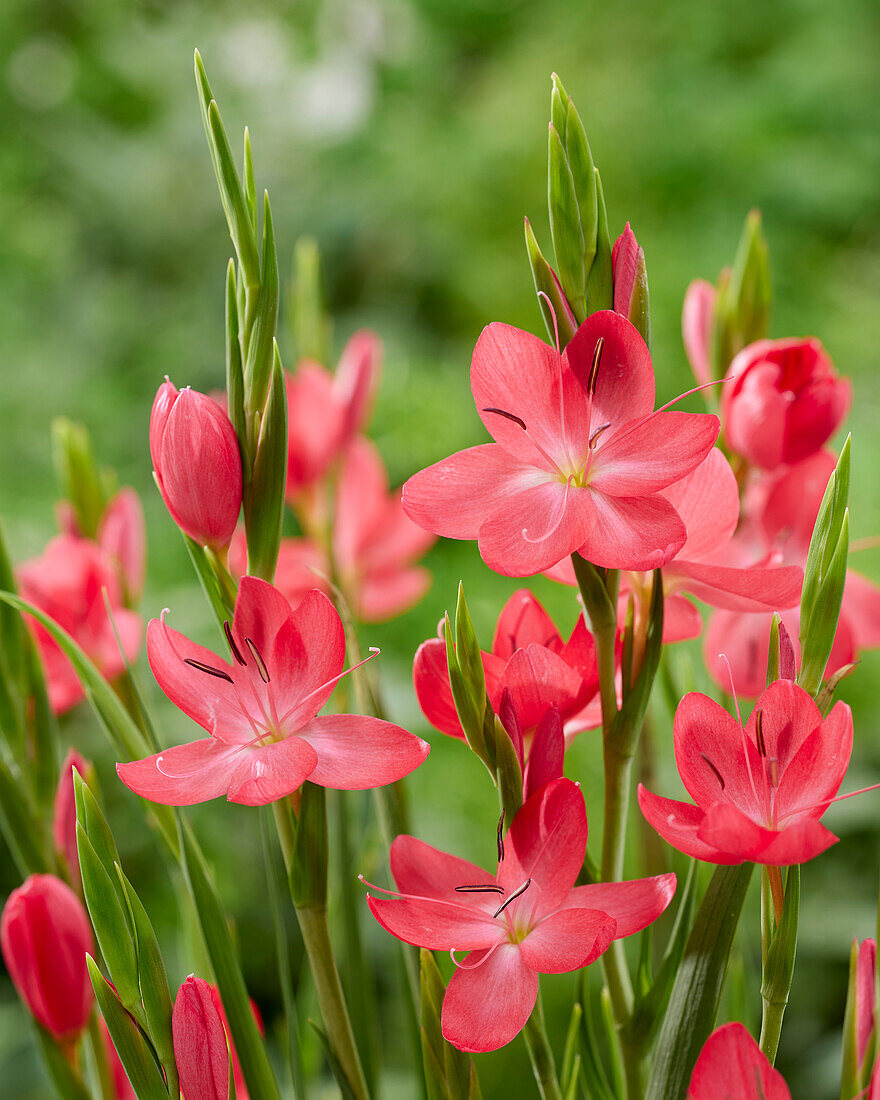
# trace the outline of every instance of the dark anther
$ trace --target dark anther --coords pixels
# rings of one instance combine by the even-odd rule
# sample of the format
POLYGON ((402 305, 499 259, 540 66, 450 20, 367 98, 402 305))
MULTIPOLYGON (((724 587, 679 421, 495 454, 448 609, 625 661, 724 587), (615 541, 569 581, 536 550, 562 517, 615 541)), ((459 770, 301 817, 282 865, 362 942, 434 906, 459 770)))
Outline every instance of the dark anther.
POLYGON ((232 677, 222 670, 213 667, 195 660, 186 658, 184 663, 202 672, 215 677, 220 678, 230 683, 234 683, 232 677))
POLYGON ((712 762, 711 760, 705 753, 701 752, 700 754, 702 758, 714 773, 722 790, 725 788, 725 781, 718 769, 712 762))
POLYGON ((234 640, 228 620, 224 621, 224 630, 231 652, 235 660, 242 666, 246 666, 246 662, 239 650, 234 640))
POLYGON ((504 890, 501 886, 496 884, 492 885, 488 884, 484 885, 480 884, 472 885, 461 885, 454 888, 456 892, 467 893, 495 893, 503 895, 504 890))
POLYGON ((527 429, 526 423, 519 417, 514 414, 498 408, 490 407, 482 408, 482 411, 499 415, 518 424, 525 432, 527 429))
POLYGON ((505 818, 505 811, 502 809, 497 829, 497 839, 498 863, 503 862, 505 855, 504 844, 502 832, 505 818))
POLYGON ((260 677, 263 682, 267 684, 270 682, 270 677, 265 663, 256 646, 250 638, 245 638, 245 642, 257 666, 260 677))
POLYGON ((777 787, 779 782, 778 765, 778 761, 776 757, 771 757, 768 761, 769 778, 771 786, 775 788, 777 787))
POLYGON ((610 421, 598 427, 591 435, 589 441, 589 448, 593 449, 601 434, 610 426, 610 421))
POLYGON ((493 914, 493 918, 499 916, 504 910, 510 904, 527 890, 531 883, 530 877, 522 886, 509 896, 493 914))
POLYGON ((755 726, 757 746, 759 752, 762 757, 766 757, 766 747, 763 732, 763 716, 761 708, 755 711, 755 726))
POLYGON ((596 343, 587 386, 587 391, 590 396, 595 395, 598 374, 604 345, 604 337, 599 337, 596 343))

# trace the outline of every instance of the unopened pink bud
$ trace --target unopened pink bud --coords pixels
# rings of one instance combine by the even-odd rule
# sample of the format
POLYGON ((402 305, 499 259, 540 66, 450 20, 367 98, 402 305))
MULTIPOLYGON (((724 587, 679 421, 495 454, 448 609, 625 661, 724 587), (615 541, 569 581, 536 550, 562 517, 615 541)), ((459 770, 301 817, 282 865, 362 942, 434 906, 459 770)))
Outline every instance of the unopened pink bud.
POLYGON ((91 927, 84 907, 70 887, 53 875, 31 875, 23 885, 10 894, 0 919, 0 943, 7 968, 14 985, 36 1020, 59 1040, 74 1040, 87 1025, 93 1001, 93 994, 86 963, 86 955, 95 953, 91 927))
POLYGON ((860 1068, 863 1064, 875 1025, 874 1015, 876 980, 876 961, 877 947, 875 939, 867 938, 860 944, 856 964, 855 987, 857 1060, 860 1068))
POLYGON ((706 280, 700 279, 692 281, 686 291, 682 312, 682 334, 685 351, 695 378, 699 385, 705 385, 713 380, 711 361, 712 350, 711 345, 714 320, 716 292, 715 287, 706 280))
POLYGON ((211 398, 189 388, 179 391, 167 379, 158 390, 152 409, 150 427, 150 449, 158 485, 172 518, 183 531, 200 544, 217 549, 227 546, 233 534, 241 506, 242 492, 242 473, 239 447, 234 428, 228 418, 211 398))
POLYGON ((181 985, 176 996, 172 1017, 173 1043, 181 1090, 188 1100, 227 1100, 229 1087, 229 1056, 224 1025, 209 984, 203 979, 190 975, 181 985))
POLYGON ((73 768, 87 781, 93 766, 79 754, 76 749, 70 747, 62 765, 55 794, 53 816, 53 837, 56 850, 60 853, 67 867, 72 882, 77 888, 81 880, 80 876, 76 836, 76 812, 73 768))
POLYGON ((746 347, 733 359, 722 391, 721 410, 724 434, 730 448, 744 457, 753 465, 766 469, 795 464, 818 452, 844 419, 850 407, 852 393, 850 381, 838 376, 820 341, 810 339, 761 340, 746 347))

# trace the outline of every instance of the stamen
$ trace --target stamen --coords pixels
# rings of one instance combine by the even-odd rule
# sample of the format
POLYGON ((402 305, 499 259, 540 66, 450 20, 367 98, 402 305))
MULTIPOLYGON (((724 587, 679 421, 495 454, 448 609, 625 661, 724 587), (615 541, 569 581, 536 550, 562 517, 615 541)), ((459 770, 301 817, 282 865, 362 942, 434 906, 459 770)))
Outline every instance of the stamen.
POLYGON ((499 415, 519 425, 523 431, 527 431, 527 425, 520 417, 499 408, 489 407, 485 407, 481 411, 498 415, 499 415))
POLYGON ((245 643, 254 659, 257 666, 258 672, 262 681, 267 684, 270 682, 270 677, 265 663, 258 649, 251 639, 246 637, 245 643))
POLYGON ((555 337, 555 343, 557 354, 561 354, 560 347, 558 324, 556 313, 553 305, 548 295, 543 291, 538 291, 538 297, 544 299, 551 314, 553 321, 555 337))
POLYGON ((760 708, 755 710, 755 728, 758 751, 762 757, 767 757, 766 748, 763 733, 763 713, 760 708))
POLYGON ((778 787, 779 782, 778 761, 776 757, 771 757, 768 761, 768 768, 770 784, 774 788, 778 787))
POLYGON ((827 809, 829 805, 854 797, 858 795, 880 789, 880 782, 845 794, 825 799, 810 805, 792 810, 780 816, 779 821, 780 822, 799 814, 812 812, 823 807, 827 809))
POLYGON ((232 677, 224 671, 198 661, 188 658, 184 658, 182 662, 204 673, 224 680, 232 684, 234 681, 232 677))
POLYGON ((465 893, 495 893, 503 895, 505 890, 499 885, 481 884, 468 885, 461 885, 454 888, 456 892, 465 893))
POLYGON ((588 377, 587 392, 590 397, 595 396, 598 375, 604 344, 604 337, 598 337, 595 347, 590 372, 588 377))
POLYGON ((497 831, 497 845, 498 861, 499 863, 504 861, 505 855, 504 842, 502 833, 506 811, 502 810, 498 824, 497 831))
POLYGON ((731 666, 726 654, 719 654, 719 659, 723 661, 726 666, 738 722, 740 726, 742 746, 751 789, 755 800, 756 807, 760 807, 762 803, 758 795, 754 778, 752 771, 749 753, 749 739, 746 734, 742 719, 735 688, 731 666))
POLYGON ((610 427, 610 421, 600 426, 591 434, 588 445, 591 450, 594 449, 596 443, 603 432, 610 427))
POLYGON ((246 666, 246 662, 239 650, 234 640, 228 620, 225 620, 223 625, 225 634, 232 654, 237 663, 242 666, 246 666))
POLYGON ((493 918, 497 917, 515 900, 523 894, 531 884, 531 880, 529 877, 525 883, 506 899, 504 903, 493 913, 493 918))
POLYGON ((364 658, 359 662, 340 673, 315 689, 288 709, 278 720, 277 724, 280 729, 295 711, 300 710, 306 706, 312 698, 324 692, 330 687, 346 676, 352 673, 381 653, 380 648, 371 646, 369 656, 364 658))
POLYGON ((721 789, 725 790, 725 780, 718 769, 707 755, 702 751, 700 755, 704 761, 710 768, 715 775, 721 789))

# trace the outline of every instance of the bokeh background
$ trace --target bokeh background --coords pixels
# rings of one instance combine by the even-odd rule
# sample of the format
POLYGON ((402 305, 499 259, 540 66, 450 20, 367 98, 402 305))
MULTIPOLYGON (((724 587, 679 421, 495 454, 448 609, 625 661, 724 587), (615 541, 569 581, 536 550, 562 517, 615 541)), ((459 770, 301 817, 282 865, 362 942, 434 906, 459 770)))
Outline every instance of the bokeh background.
MULTIPOLYGON (((561 0, 301 0, 271 3, 5 0, 0 9, 0 507, 16 557, 36 555, 53 531, 54 482, 48 432, 52 416, 66 414, 89 425, 101 459, 143 493, 149 524, 150 572, 144 614, 172 607, 176 626, 214 641, 182 545, 151 484, 147 437, 149 406, 162 376, 205 390, 223 385, 223 277, 230 248, 205 145, 192 78, 192 46, 200 47, 231 135, 250 124, 259 186, 269 187, 282 256, 307 232, 321 244, 337 347, 353 329, 368 324, 384 338, 388 357, 372 431, 395 480, 483 436, 467 388, 470 352, 482 325, 496 318, 541 332, 522 240, 524 213, 546 242, 546 138, 550 71, 557 70, 577 103, 604 179, 612 233, 630 219, 648 258, 659 395, 669 398, 691 384, 680 341, 680 305, 689 279, 714 276, 732 258, 744 213, 760 206, 770 244, 775 295, 772 335, 820 335, 840 370, 854 378, 852 528, 856 538, 880 533, 880 321, 879 8, 870 0, 568 2, 561 0)), ((876 928, 880 794, 835 807, 827 819, 843 842, 804 870, 799 964, 778 1063, 802 1100, 835 1096, 849 944, 876 928)), ((272 1032, 279 1001, 256 816, 225 804, 191 811, 235 916, 249 982, 272 1032)), ((412 652, 452 602, 461 576, 486 645, 501 601, 516 585, 486 571, 473 546, 447 543, 431 552, 434 587, 421 605, 395 623, 371 629, 363 641, 382 645, 383 688, 394 717, 427 736, 409 681, 412 652)), ((475 859, 491 859, 496 806, 487 776, 462 747, 434 734, 434 755, 410 783, 416 833, 475 859)), ((154 914, 175 980, 198 968, 200 959, 134 803, 114 780, 111 758, 87 712, 68 722, 69 736, 97 760, 104 796, 129 874, 154 914)), ((396 944, 365 920, 387 1050, 386 1096, 414 1096, 397 1002, 396 944)), ((22 1099, 48 1096, 23 1014, 7 981, 0 982, 0 1075, 2 1095, 22 1099)), ((843 691, 855 710, 857 741, 849 788, 880 776, 880 660, 869 654, 843 691)), ((753 1023, 760 1007, 755 896, 748 905, 731 985, 730 1011, 753 1023)), ((480 1059, 485 1096, 533 1095, 523 1048, 516 1043, 507 1056, 480 1059)), ((585 734, 570 755, 568 773, 584 782, 591 820, 601 821, 598 743, 585 734)), ((542 581, 534 585, 567 631, 575 616, 572 593, 542 581)), ((549 1024, 561 1047, 570 978, 549 982, 549 1024)), ((380 869, 376 836, 368 829, 344 874, 380 869)), ((184 736, 185 722, 162 697, 153 700, 168 740, 184 736)), ((684 678, 702 685, 699 647, 683 648, 684 678)), ((880 551, 867 551, 852 564, 880 580, 880 551)), ((666 758, 671 738, 668 713, 657 710, 658 743, 666 758)), ((0 896, 17 883, 6 853, 0 854, 0 896)), ((678 781, 666 763, 662 780, 670 794, 678 781)), ((314 1012, 303 982, 300 1016, 314 1012)))

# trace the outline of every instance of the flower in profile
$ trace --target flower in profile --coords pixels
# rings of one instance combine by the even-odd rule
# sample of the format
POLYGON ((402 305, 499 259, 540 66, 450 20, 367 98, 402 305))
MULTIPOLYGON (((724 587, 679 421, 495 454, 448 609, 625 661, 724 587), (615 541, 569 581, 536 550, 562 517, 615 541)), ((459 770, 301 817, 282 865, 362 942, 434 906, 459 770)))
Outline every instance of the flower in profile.
POLYGON ((781 1074, 772 1066, 746 1028, 736 1021, 717 1028, 705 1043, 694 1068, 686 1100, 747 1100, 791 1100, 791 1094, 781 1074))
POLYGON ((303 360, 286 379, 288 410, 288 459, 287 498, 293 503, 322 477, 366 422, 377 387, 382 357, 382 343, 371 331, 359 331, 352 336, 344 347, 334 375, 314 360, 303 360))
POLYGON ((190 975, 177 990, 172 1016, 172 1030, 175 1059, 182 1091, 188 1100, 227 1100, 229 1089, 229 1057, 226 1032, 210 985, 203 979, 190 975))
POLYGON ((839 377, 819 340, 811 339, 761 340, 749 345, 738 354, 730 365, 721 396, 721 414, 725 438, 730 448, 756 466, 767 470, 800 462, 820 450, 846 416, 852 400, 851 381, 839 377))
POLYGON ((210 734, 207 738, 165 750, 143 760, 116 764, 121 781, 142 798, 169 805, 190 805, 225 795, 229 800, 249 805, 263 805, 287 796, 307 779, 318 785, 340 789, 365 789, 396 781, 422 763, 430 748, 424 741, 391 723, 367 716, 340 714, 318 715, 343 673, 345 646, 343 625, 329 598, 317 591, 310 592, 295 609, 275 587, 255 577, 245 577, 240 584, 232 623, 225 626, 232 660, 226 661, 166 625, 163 618, 150 621, 147 633, 148 658, 157 682, 172 702, 210 734))
POLYGON ((227 546, 234 532, 242 502, 242 477, 241 458, 236 433, 228 417, 214 399, 188 387, 179 392, 167 378, 157 392, 150 418, 150 449, 157 484, 174 522, 197 543, 219 550, 227 546))
POLYGON ((78 887, 81 880, 76 835, 76 817, 75 792, 73 774, 74 768, 88 783, 94 770, 90 762, 80 755, 75 748, 70 748, 62 764, 54 800, 52 829, 55 848, 63 859, 71 881, 78 887))
MULTIPOLYGON (((96 542, 69 534, 61 534, 50 540, 41 556, 19 565, 17 573, 21 596, 51 617, 78 643, 105 678, 111 681, 123 673, 126 663, 136 659, 142 645, 142 622, 139 615, 123 606, 120 582, 114 565, 96 542), (112 621, 104 599, 104 590, 112 612, 112 621)), ((33 627, 45 671, 50 704, 56 714, 64 713, 84 697, 82 686, 67 658, 42 625, 34 621, 33 627)))
POLYGON ((691 857, 713 863, 736 864, 748 861, 774 866, 797 864, 814 858, 838 840, 819 820, 835 797, 846 772, 852 750, 853 728, 851 709, 839 701, 824 720, 809 694, 789 680, 776 680, 761 694, 745 727, 714 700, 699 693, 690 693, 681 700, 674 717, 674 750, 681 779, 695 804, 669 800, 638 786, 639 805, 647 821, 671 845, 691 857))
POLYGON ((366 895, 373 915, 387 931, 406 942, 429 949, 468 952, 459 962, 444 996, 441 1024, 444 1037, 461 1051, 490 1052, 510 1042, 526 1024, 536 1002, 540 973, 567 973, 591 964, 607 950, 612 940, 634 934, 661 916, 675 892, 675 876, 670 874, 628 882, 575 886, 586 850, 587 822, 581 788, 563 777, 545 785, 521 807, 504 838, 499 830, 497 869, 493 874, 463 859, 444 853, 408 835, 397 836, 391 847, 391 869, 398 888, 389 899, 366 895))
MULTIPOLYGON (((385 621, 405 611, 423 597, 431 581, 428 571, 412 564, 432 545, 436 538, 412 522, 403 511, 398 492, 390 491, 385 467, 374 445, 360 436, 347 447, 336 486, 334 516, 330 536, 337 581, 356 618, 363 622, 385 621)), ((333 572, 329 556, 316 539, 291 537, 282 540, 274 585, 292 602, 297 602, 311 589, 317 588, 329 593, 328 580, 333 572)), ((235 575, 245 574, 247 555, 245 539, 239 531, 230 547, 230 568, 235 575)))
MULTIPOLYGON (((509 692, 527 743, 548 708, 555 707, 565 724, 567 737, 601 723, 599 708, 587 709, 598 693, 598 673, 594 640, 581 614, 569 639, 565 641, 543 607, 529 590, 519 589, 507 600, 497 622, 491 651, 482 655, 488 697, 498 714, 504 690, 509 692)), ((464 738, 453 700, 447 665, 445 640, 439 636, 421 644, 414 659, 413 678, 417 697, 424 714, 435 728, 453 737, 464 738)))
POLYGON ((36 873, 9 895, 0 920, 0 942, 5 963, 14 986, 36 1020, 62 1043, 75 1041, 87 1025, 93 1001, 93 992, 87 970, 86 955, 95 953, 91 925, 82 903, 69 886, 53 875, 36 873))
POLYGON ((480 336, 473 355, 471 385, 478 412, 495 442, 464 450, 416 474, 403 487, 403 503, 408 515, 425 529, 450 538, 477 539, 483 560, 496 572, 523 577, 548 569, 576 551, 595 564, 612 568, 651 569, 666 563, 684 544, 687 532, 680 516, 659 491, 688 474, 706 457, 718 433, 717 417, 654 409, 654 374, 648 349, 633 325, 617 312, 601 310, 587 318, 562 353, 530 334, 499 322, 489 325, 480 336))

